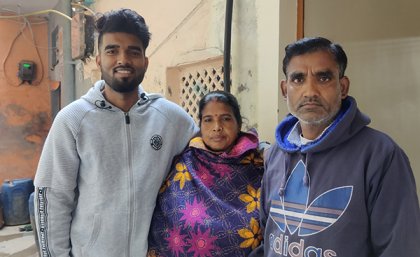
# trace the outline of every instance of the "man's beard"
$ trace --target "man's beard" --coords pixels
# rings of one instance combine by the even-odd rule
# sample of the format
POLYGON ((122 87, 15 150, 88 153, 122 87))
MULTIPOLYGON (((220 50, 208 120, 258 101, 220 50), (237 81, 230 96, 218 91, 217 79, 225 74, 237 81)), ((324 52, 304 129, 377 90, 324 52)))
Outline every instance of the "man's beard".
POLYGON ((300 122, 309 125, 316 126, 323 125, 327 125, 331 123, 339 112, 341 108, 341 97, 340 99, 341 92, 336 92, 338 93, 337 97, 337 101, 331 110, 324 115, 307 118, 305 118, 297 111, 292 109, 289 101, 287 102, 288 106, 289 109, 292 115, 299 119, 300 122))
POLYGON ((144 73, 142 73, 138 76, 131 79, 126 77, 121 79, 109 76, 109 75, 103 72, 102 73, 102 78, 108 86, 109 86, 115 91, 121 93, 127 93, 136 90, 142 81, 144 77, 144 73))

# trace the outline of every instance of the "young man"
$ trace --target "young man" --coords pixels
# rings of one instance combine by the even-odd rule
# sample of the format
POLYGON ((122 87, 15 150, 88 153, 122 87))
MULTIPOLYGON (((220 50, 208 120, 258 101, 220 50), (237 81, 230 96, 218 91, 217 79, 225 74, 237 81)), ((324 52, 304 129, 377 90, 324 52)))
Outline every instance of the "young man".
POLYGON ((99 256, 104 257, 129 256, 146 256, 148 231, 158 191, 168 171, 174 156, 182 151, 197 129, 191 117, 178 106, 154 94, 147 94, 140 85, 148 66, 148 59, 145 54, 150 38, 150 34, 143 18, 132 10, 122 9, 106 13, 96 21, 96 26, 99 34, 98 41, 99 54, 96 61, 101 70, 103 80, 96 82, 86 95, 61 110, 55 119, 45 144, 35 178, 36 194, 36 218, 42 256, 99 256))
POLYGON ((383 133, 368 127, 370 119, 358 110, 355 99, 348 95, 349 87, 349 79, 344 75, 347 63, 347 56, 341 47, 324 38, 306 38, 286 46, 286 55, 283 61, 283 71, 287 79, 281 82, 281 89, 291 114, 280 123, 276 131, 276 141, 267 152, 265 158, 265 169, 261 197, 261 220, 264 233, 264 245, 254 252, 254 256, 329 257, 394 257, 398 256, 415 257, 420 255, 420 213, 414 178, 408 159, 401 148, 389 137, 383 133))

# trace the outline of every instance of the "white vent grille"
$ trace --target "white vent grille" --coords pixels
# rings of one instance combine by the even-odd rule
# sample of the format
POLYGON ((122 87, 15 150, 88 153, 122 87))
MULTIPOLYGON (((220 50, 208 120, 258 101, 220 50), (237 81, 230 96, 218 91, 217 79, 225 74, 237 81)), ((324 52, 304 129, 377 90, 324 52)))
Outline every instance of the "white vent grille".
POLYGON ((201 98, 209 92, 217 90, 224 90, 224 79, 223 56, 220 56, 193 63, 171 67, 167 69, 167 92, 166 97, 179 105, 185 110, 198 122, 198 105, 201 98))
POLYGON ((207 68, 193 71, 189 70, 189 72, 185 74, 181 78, 181 99, 180 105, 196 120, 198 120, 198 104, 200 100, 203 96, 209 92, 217 90, 224 90, 223 79, 223 67, 209 67, 207 68))

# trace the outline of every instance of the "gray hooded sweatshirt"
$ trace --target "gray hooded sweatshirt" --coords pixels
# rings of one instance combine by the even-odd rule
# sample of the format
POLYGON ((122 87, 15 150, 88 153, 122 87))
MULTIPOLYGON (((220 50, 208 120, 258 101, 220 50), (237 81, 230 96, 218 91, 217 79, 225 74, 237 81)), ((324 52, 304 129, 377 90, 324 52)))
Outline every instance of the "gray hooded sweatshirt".
POLYGON ((198 130, 192 118, 178 106, 155 94, 147 94, 139 87, 139 101, 126 113, 106 101, 101 92, 104 86, 104 81, 98 81, 84 96, 62 109, 56 117, 46 140, 35 177, 35 215, 42 256, 86 256, 117 257, 146 256, 148 231, 158 191, 171 165, 172 159, 184 149, 190 139, 198 130))

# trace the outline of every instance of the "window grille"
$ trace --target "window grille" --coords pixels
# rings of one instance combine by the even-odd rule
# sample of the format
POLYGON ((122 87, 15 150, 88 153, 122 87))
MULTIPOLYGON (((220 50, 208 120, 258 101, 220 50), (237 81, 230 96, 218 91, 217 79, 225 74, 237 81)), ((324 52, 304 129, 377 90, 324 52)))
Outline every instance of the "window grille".
POLYGON ((223 58, 218 58, 209 61, 205 61, 176 68, 178 74, 174 77, 179 81, 176 83, 168 83, 171 84, 175 84, 179 85, 179 88, 174 90, 179 90, 179 96, 176 102, 198 122, 198 103, 203 96, 209 92, 217 90, 224 90, 224 85, 223 78, 224 74, 223 63, 223 58))

